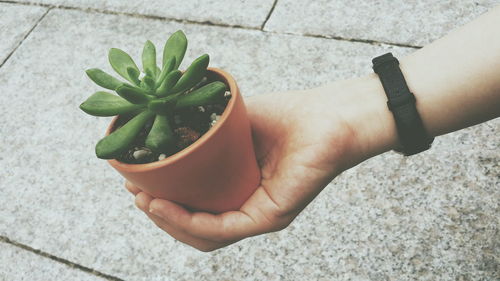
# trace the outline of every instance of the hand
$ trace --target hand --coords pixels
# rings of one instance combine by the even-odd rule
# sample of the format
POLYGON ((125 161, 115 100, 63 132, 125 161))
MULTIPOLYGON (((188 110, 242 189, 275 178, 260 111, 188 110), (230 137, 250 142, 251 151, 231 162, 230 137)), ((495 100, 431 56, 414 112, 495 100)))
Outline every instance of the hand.
POLYGON ((159 227, 176 239, 203 251, 210 251, 223 247, 250 236, 281 230, 289 225, 293 220, 320 192, 333 178, 345 169, 354 165, 363 158, 360 153, 356 132, 340 113, 352 108, 345 103, 349 99, 342 98, 336 99, 332 92, 339 92, 341 88, 350 88, 345 82, 330 86, 306 91, 299 91, 257 96, 246 100, 248 114, 251 122, 256 154, 261 169, 262 179, 259 187, 238 211, 232 211, 216 215, 202 212, 190 212, 180 205, 170 201, 154 198, 127 182, 125 187, 136 196, 136 205, 159 227))
MULTIPOLYGON (((247 237, 282 229, 291 223, 294 219, 336 175, 370 157, 397 147, 397 134, 394 119, 387 107, 384 91, 378 78, 373 74, 362 78, 344 81, 320 88, 304 91, 259 96, 247 99, 248 112, 252 125, 256 153, 261 167, 262 177, 261 185, 239 210, 216 215, 200 212, 193 213, 170 201, 152 198, 136 187, 126 184, 128 189, 136 195, 136 203, 157 225, 175 238, 200 250, 209 251, 225 246, 247 237)), ((500 21, 500 6, 471 23, 401 60, 400 65, 410 89, 416 95, 417 107, 426 128, 432 137, 495 118, 499 116, 500 89, 499 68, 500 41, 496 27, 500 21)))

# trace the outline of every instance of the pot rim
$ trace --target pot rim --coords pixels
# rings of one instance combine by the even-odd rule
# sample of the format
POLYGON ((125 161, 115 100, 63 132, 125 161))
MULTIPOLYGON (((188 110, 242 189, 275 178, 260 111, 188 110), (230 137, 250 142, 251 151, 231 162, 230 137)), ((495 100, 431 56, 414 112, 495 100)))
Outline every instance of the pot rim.
MULTIPOLYGON (((117 169, 129 172, 144 172, 170 165, 178 161, 197 150, 198 148, 202 146, 211 139, 214 134, 219 130, 223 123, 227 120, 230 113, 234 108, 236 100, 240 94, 235 80, 230 74, 223 70, 218 68, 209 67, 206 69, 224 78, 229 87, 229 90, 231 94, 231 98, 225 108, 220 118, 213 127, 212 127, 197 140, 187 147, 171 156, 165 158, 165 159, 149 163, 141 164, 129 164, 113 159, 107 160, 110 165, 117 169)), ((106 130, 106 135, 110 134, 111 130, 118 119, 119 116, 115 116, 106 130)))

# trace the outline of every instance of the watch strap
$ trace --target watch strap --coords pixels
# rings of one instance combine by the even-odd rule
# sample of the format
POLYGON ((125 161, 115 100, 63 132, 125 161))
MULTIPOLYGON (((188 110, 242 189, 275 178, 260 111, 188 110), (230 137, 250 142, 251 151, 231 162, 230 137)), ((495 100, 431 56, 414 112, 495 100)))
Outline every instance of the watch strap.
POLYGON ((409 89, 402 72, 399 67, 399 61, 390 53, 372 59, 373 65, 373 69, 378 75, 382 84, 388 99, 387 104, 394 117, 396 123, 398 135, 401 144, 401 148, 395 150, 407 156, 415 154, 429 149, 434 139, 427 134, 422 121, 416 107, 416 100, 414 95, 409 89))

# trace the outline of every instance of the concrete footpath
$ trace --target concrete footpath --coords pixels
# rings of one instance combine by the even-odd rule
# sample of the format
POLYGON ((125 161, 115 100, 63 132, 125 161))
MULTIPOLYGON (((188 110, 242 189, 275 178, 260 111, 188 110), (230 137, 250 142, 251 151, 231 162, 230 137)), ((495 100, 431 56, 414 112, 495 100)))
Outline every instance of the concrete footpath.
POLYGON ((389 51, 400 57, 417 49, 500 4, 498 0, 351 1, 303 0, 215 1, 190 0, 182 1, 78 0, 0 0, 0 178, 0 281, 23 280, 221 280, 432 280, 455 281, 500 279, 500 119, 436 138, 432 149, 408 159, 391 152, 370 159, 338 177, 283 231, 250 238, 218 251, 205 254, 176 241, 157 228, 134 205, 133 197, 123 188, 123 179, 104 161, 94 158, 94 145, 103 133, 110 119, 87 116, 77 106, 98 88, 85 75, 84 69, 96 67, 112 72, 106 57, 109 47, 120 47, 138 61, 143 44, 149 38, 159 48, 172 32, 182 28, 188 36, 189 44, 185 62, 189 62, 203 52, 211 55, 211 65, 233 73, 245 97, 272 92, 315 87, 329 82, 371 73, 371 58, 389 51))

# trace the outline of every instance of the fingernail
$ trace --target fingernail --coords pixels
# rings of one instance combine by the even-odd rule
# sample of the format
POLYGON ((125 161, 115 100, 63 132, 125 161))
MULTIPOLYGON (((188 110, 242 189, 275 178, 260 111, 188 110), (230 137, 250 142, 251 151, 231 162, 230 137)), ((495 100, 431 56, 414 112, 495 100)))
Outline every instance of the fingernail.
POLYGON ((149 207, 149 213, 153 214, 154 215, 163 219, 166 219, 159 213, 161 212, 156 211, 158 210, 151 207, 149 207))
POLYGON ((156 209, 155 209, 150 206, 149 208, 149 212, 152 214, 157 215, 155 216, 159 216, 159 215, 156 209))

